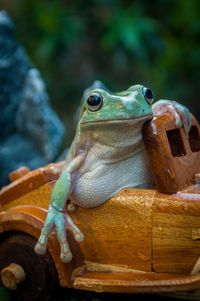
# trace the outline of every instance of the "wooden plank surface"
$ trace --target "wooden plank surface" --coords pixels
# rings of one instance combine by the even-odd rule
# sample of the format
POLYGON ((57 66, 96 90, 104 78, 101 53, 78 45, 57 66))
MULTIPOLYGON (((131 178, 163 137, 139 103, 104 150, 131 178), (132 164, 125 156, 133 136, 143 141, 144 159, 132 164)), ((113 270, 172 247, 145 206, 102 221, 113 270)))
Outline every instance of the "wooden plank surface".
POLYGON ((153 210, 153 234, 152 238, 153 254, 153 270, 156 272, 167 272, 181 274, 181 273, 190 274, 197 259, 200 253, 200 235, 198 234, 200 230, 200 203, 198 199, 196 201, 193 197, 186 199, 181 199, 180 195, 162 197, 159 193, 154 201, 153 210))
POLYGON ((150 273, 135 275, 127 273, 96 273, 86 273, 83 275, 78 277, 74 279, 73 287, 77 289, 88 290, 100 292, 106 291, 107 292, 135 293, 160 293, 169 292, 186 291, 195 290, 200 288, 200 275, 193 276, 183 275, 162 274, 150 273))
POLYGON ((147 271, 151 271, 152 259, 151 261, 152 249, 152 243, 151 239, 152 229, 152 217, 151 210, 153 199, 155 192, 154 190, 129 189, 125 189, 119 193, 103 205, 95 208, 89 209, 78 208, 70 215, 85 236, 85 240, 81 244, 81 249, 86 261, 97 262, 103 264, 119 265, 123 267, 147 271))

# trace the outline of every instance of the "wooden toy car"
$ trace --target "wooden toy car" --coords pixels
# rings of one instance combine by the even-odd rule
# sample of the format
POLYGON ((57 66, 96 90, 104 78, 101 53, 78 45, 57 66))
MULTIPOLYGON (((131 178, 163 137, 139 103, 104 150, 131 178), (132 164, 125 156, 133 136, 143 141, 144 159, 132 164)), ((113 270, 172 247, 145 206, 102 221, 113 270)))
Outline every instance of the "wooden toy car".
POLYGON ((72 233, 68 232, 68 239, 73 256, 72 262, 65 264, 60 261, 60 247, 55 232, 51 234, 48 241, 48 253, 42 256, 37 255, 33 250, 45 220, 50 199, 51 192, 56 180, 61 173, 64 162, 52 164, 30 172, 25 166, 10 174, 11 183, 3 188, 0 193, 0 262, 1 280, 3 285, 13 290, 21 300, 44 300, 44 296, 48 294, 59 278, 60 286, 71 288, 100 292, 155 293, 170 293, 188 296, 200 292, 199 258, 200 254, 200 186, 198 182, 200 167, 200 126, 192 115, 192 125, 188 138, 183 128, 177 129, 168 114, 155 118, 145 124, 143 132, 147 153, 151 162, 156 184, 152 189, 146 189, 126 188, 101 206, 91 209, 76 208, 75 212, 70 213, 73 220, 85 235, 85 240, 79 244, 74 240, 72 233))

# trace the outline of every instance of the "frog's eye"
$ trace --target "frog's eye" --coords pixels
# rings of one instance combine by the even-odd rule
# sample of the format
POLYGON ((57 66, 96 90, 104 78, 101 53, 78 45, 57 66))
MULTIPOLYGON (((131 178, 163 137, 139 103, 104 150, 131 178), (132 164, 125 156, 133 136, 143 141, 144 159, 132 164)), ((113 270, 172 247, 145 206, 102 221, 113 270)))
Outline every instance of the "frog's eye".
POLYGON ((103 102, 103 98, 101 94, 97 93, 93 93, 88 97, 87 101, 88 109, 91 111, 95 111, 99 110, 102 106, 103 102))
POLYGON ((151 105, 153 103, 154 99, 154 97, 152 91, 148 88, 143 87, 142 92, 148 104, 151 105))

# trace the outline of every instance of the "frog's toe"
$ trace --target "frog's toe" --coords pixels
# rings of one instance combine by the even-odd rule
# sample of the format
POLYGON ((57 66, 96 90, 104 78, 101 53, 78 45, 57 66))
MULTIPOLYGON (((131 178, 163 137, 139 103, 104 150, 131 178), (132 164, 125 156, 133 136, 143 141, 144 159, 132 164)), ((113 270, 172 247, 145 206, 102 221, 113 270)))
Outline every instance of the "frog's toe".
POLYGON ((77 233, 75 236, 75 240, 78 242, 82 242, 84 240, 84 236, 83 233, 79 232, 81 233, 77 233))
POLYGON ((65 263, 67 263, 71 261, 72 259, 72 254, 69 250, 68 252, 61 252, 60 257, 61 261, 65 263))
POLYGON ((34 250, 35 252, 36 253, 40 255, 41 255, 45 254, 46 250, 46 244, 41 244, 39 241, 35 246, 34 250))
POLYGON ((65 218, 67 224, 69 229, 73 232, 75 239, 78 242, 82 242, 84 240, 84 236, 82 232, 79 229, 74 223, 70 216, 68 215, 66 215, 65 218))
POLYGON ((176 125, 179 128, 183 126, 184 127, 187 134, 189 133, 191 126, 191 116, 190 112, 187 107, 186 107, 182 105, 177 102, 174 102, 174 106, 175 108, 174 113, 176 125))

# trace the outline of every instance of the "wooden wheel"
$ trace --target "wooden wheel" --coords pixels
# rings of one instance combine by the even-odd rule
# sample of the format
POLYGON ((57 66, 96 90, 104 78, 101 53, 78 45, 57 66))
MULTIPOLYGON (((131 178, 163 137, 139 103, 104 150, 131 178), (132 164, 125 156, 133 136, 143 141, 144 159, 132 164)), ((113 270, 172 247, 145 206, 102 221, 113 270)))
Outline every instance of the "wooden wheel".
POLYGON ((50 255, 47 251, 44 256, 37 255, 34 251, 34 247, 36 243, 36 239, 26 234, 20 233, 16 233, 5 238, 0 244, 0 263, 1 279, 2 285, 9 286, 11 294, 14 298, 14 300, 27 301, 41 300, 44 301, 49 300, 58 283, 57 274, 54 264, 50 255))

